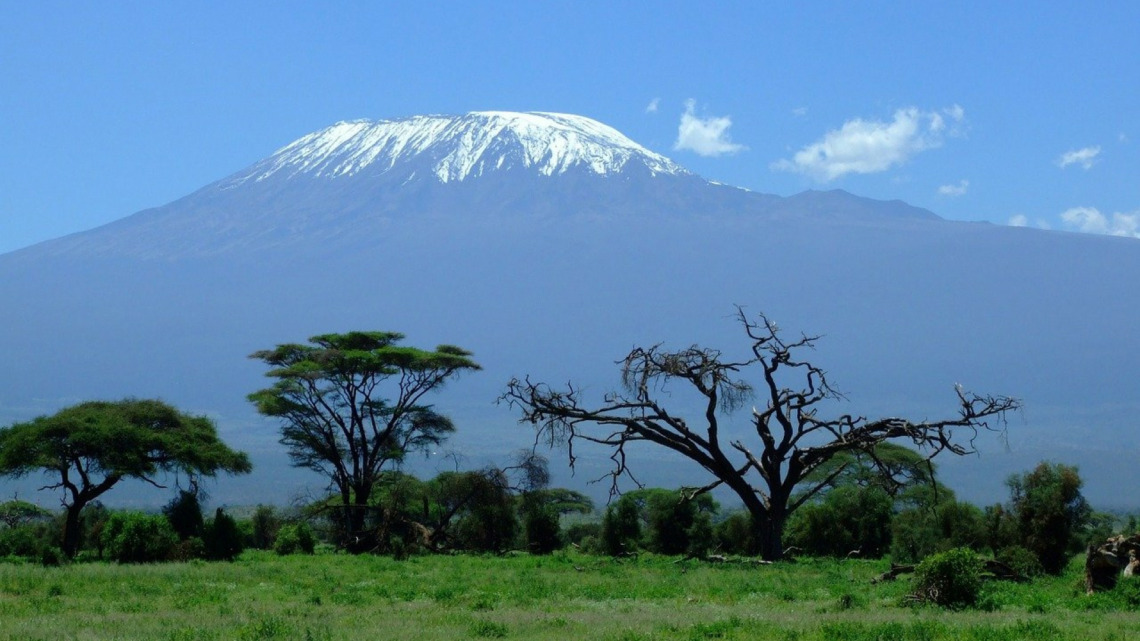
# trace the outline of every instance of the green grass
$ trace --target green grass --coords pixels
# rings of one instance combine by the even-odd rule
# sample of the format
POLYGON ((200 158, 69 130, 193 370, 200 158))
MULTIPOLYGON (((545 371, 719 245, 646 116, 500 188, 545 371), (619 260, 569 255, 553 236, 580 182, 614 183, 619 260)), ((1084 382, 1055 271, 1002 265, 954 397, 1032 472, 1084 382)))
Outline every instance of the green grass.
POLYGON ((55 569, 28 564, 0 564, 0 641, 48 639, 138 639, 175 641, 288 639, 339 640, 367 638, 430 639, 548 639, 651 640, 661 639, 900 640, 1140 639, 1140 589, 1084 597, 1077 562, 1068 574, 1027 584, 986 584, 980 608, 958 612, 902 606, 909 579, 872 586, 869 579, 887 568, 884 562, 811 560, 770 566, 712 565, 655 557, 618 561, 574 554, 534 557, 423 556, 399 562, 384 557, 332 555, 278 557, 271 553, 246 553, 235 563, 202 563, 126 566, 87 562, 55 569))

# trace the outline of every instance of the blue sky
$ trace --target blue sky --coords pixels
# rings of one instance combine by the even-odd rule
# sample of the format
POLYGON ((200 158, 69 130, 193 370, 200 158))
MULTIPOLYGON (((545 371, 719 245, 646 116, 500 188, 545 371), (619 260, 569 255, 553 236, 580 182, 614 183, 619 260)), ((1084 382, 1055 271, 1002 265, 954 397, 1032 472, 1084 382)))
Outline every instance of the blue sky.
POLYGON ((49 3, 3 2, 0 46, 0 253, 99 225, 172 200, 248 165, 305 134, 341 120, 483 110, 556 111, 592 116, 709 179, 785 196, 807 189, 839 188, 874 198, 904 200, 950 218, 1140 236, 1140 2, 1026 3, 746 2, 738 3, 488 2, 428 3, 166 2, 49 3))

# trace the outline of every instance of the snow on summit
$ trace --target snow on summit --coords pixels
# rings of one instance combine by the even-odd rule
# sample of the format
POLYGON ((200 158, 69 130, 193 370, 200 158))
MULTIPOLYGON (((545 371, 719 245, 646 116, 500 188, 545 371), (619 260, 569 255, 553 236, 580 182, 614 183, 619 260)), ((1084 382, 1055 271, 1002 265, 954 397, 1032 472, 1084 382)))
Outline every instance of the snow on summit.
POLYGON ((365 170, 378 172, 407 171, 409 180, 421 169, 443 182, 460 181, 499 169, 529 168, 547 177, 580 168, 601 175, 615 174, 632 165, 641 165, 653 174, 685 174, 689 173, 667 158, 643 148, 613 128, 591 119, 575 115, 535 112, 522 113, 491 111, 474 112, 461 116, 416 116, 399 120, 361 120, 341 122, 298 139, 230 180, 228 187, 269 178, 303 175, 330 177, 355 175, 365 170))

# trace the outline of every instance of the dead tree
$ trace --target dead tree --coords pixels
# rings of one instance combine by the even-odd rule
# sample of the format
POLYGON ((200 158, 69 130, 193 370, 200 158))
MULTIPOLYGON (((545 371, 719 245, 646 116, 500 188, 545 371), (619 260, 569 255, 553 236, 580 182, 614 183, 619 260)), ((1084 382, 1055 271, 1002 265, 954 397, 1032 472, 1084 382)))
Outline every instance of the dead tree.
POLYGON ((635 481, 628 464, 627 445, 646 441, 672 450, 700 465, 713 478, 706 486, 688 489, 690 499, 724 485, 739 497, 752 517, 757 551, 767 561, 783 557, 782 537, 787 518, 843 471, 842 465, 820 480, 809 475, 841 452, 861 452, 878 465, 874 446, 892 439, 906 440, 930 459, 945 452, 961 455, 973 452, 973 440, 980 429, 1004 430, 1004 413, 1019 407, 1019 401, 1005 396, 977 396, 957 387, 958 415, 950 419, 918 422, 895 417, 872 420, 848 414, 823 419, 818 412, 827 402, 844 398, 830 384, 824 370, 799 356, 812 348, 819 337, 802 335, 793 341, 784 340, 777 326, 762 314, 754 321, 738 308, 738 320, 751 343, 750 356, 732 361, 717 350, 695 346, 671 352, 658 345, 633 350, 621 361, 623 391, 608 393, 599 405, 586 404, 580 389, 571 384, 558 388, 524 379, 512 379, 500 400, 522 410, 521 420, 536 426, 538 442, 566 443, 571 467, 575 465, 578 442, 588 442, 609 448, 613 467, 607 475, 614 493, 622 476, 635 481), (672 412, 661 403, 670 396, 674 382, 696 393, 701 412, 691 419, 672 412), (751 409, 749 441, 721 421, 753 399, 758 403, 751 409), (759 375, 755 386, 742 376, 754 370, 759 375))

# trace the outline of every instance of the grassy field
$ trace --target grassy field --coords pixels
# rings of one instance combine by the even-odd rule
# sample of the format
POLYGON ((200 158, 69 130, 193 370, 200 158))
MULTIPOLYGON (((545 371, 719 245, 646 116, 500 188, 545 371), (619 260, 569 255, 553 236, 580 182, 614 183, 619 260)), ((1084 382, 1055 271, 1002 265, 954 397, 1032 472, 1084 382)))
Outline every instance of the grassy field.
POLYGON ((810 560, 770 566, 714 565, 656 557, 620 561, 570 553, 544 557, 422 556, 399 562, 385 557, 333 555, 278 557, 270 553, 247 552, 236 562, 122 566, 92 562, 51 569, 29 564, 0 564, 0 640, 133 639, 180 641, 246 639, 606 639, 610 640, 693 639, 869 640, 874 639, 1087 639, 1110 640, 1140 639, 1140 607, 1121 594, 1083 595, 1078 560, 1067 575, 1023 585, 988 583, 979 609, 956 612, 902 605, 909 579, 871 586, 870 579, 887 568, 884 562, 810 560))

